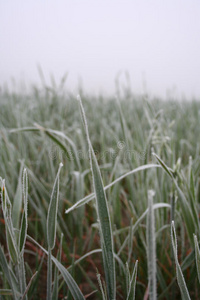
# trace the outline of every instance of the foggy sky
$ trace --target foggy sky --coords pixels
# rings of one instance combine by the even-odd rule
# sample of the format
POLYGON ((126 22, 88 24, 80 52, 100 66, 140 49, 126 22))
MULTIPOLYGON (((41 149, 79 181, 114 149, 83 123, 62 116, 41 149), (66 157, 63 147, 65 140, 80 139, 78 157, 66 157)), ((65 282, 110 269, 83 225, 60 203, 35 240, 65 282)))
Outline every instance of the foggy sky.
POLYGON ((47 82, 51 82, 48 75, 53 74, 57 83, 67 71, 68 77, 66 85, 69 89, 74 89, 81 77, 84 89, 93 92, 104 91, 110 93, 114 92, 114 79, 121 70, 122 74, 119 80, 124 81, 123 71, 127 70, 130 75, 133 92, 148 92, 152 94, 166 95, 166 91, 170 89, 177 95, 200 96, 200 0, 158 0, 140 1, 82 0, 77 1, 59 0, 55 1, 27 0, 18 1, 10 0, 0 0, 0 87, 6 82, 10 82, 12 76, 18 81, 22 80, 28 83, 40 81, 37 68, 38 63, 42 68, 47 82))

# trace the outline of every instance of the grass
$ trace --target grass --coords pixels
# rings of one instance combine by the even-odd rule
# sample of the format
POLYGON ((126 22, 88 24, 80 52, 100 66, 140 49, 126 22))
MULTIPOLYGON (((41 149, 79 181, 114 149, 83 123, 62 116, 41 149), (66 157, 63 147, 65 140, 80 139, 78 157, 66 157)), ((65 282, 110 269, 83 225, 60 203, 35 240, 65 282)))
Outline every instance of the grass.
POLYGON ((182 101, 153 99, 132 95, 126 91, 117 98, 92 97, 81 91, 79 101, 71 94, 60 88, 44 87, 40 89, 35 86, 30 93, 16 93, 6 90, 2 91, 0 97, 0 138, 1 160, 0 169, 1 207, 0 226, 1 236, 0 259, 0 298, 5 299, 128 299, 199 299, 200 254, 199 250, 200 230, 199 224, 200 204, 200 101, 182 101))

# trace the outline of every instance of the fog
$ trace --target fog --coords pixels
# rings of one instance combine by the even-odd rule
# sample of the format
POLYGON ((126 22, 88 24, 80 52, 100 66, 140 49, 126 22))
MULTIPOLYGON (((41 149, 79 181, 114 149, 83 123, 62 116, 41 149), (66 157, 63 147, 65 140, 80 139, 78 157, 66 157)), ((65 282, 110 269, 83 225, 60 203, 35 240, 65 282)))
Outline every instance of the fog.
POLYGON ((40 82, 37 66, 40 65, 45 76, 47 84, 50 84, 50 75, 52 74, 58 84, 64 73, 68 73, 66 88, 74 90, 80 82, 86 90, 94 93, 103 92, 112 94, 115 90, 115 80, 117 75, 120 82, 125 82, 125 71, 130 74, 130 82, 133 92, 138 93, 148 92, 150 94, 165 96, 171 93, 179 97, 184 95, 188 97, 200 97, 200 1, 173 0, 143 1, 93 0, 71 1, 64 0, 52 1, 30 0, 26 1, 0 0, 0 87, 7 83, 12 85, 12 77, 19 83, 23 80, 27 85, 40 82))

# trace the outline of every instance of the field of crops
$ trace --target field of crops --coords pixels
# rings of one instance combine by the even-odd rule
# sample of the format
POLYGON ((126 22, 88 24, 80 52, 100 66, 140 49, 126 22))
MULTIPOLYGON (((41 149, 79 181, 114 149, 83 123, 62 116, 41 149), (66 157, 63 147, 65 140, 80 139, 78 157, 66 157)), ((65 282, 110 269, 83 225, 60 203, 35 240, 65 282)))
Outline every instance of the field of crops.
POLYGON ((25 92, 17 93, 5 90, 0 93, 0 185, 1 193, 0 228, 0 299, 61 299, 76 300, 151 299, 200 299, 200 252, 199 248, 200 232, 200 101, 185 101, 150 99, 146 96, 135 96, 126 90, 114 98, 94 97, 81 91, 78 97, 64 91, 61 86, 57 88, 35 88, 27 94, 25 92))

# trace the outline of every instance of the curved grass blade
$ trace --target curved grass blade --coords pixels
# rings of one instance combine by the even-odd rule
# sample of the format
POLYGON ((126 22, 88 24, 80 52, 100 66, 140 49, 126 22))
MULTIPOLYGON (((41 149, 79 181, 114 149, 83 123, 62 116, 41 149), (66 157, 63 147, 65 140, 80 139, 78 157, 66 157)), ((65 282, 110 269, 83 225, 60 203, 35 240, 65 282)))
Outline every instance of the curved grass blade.
MULTIPOLYGON (((104 188, 105 191, 123 179, 130 175, 138 172, 141 171, 152 168, 160 168, 160 165, 156 164, 146 164, 148 165, 143 165, 139 167, 124 174, 106 186, 104 188)), ((72 211, 77 208, 81 207, 81 206, 86 204, 90 202, 91 200, 95 199, 95 193, 93 193, 87 196, 82 199, 81 199, 72 206, 65 211, 65 213, 68 213, 72 211)))
MULTIPOLYGON (((148 213, 149 209, 147 208, 145 212, 143 213, 142 214, 133 225, 132 232, 132 234, 134 234, 139 225, 143 220, 148 213)), ((154 210, 160 208, 171 208, 171 206, 169 204, 165 203, 157 203, 153 205, 153 208, 154 210)), ((119 255, 126 245, 128 243, 129 239, 129 235, 127 235, 124 241, 117 254, 118 255, 119 255)), ((115 231, 115 232, 112 234, 117 235, 124 232, 129 230, 129 226, 115 231)))
POLYGON ((77 152, 78 154, 76 146, 72 140, 62 132, 60 131, 54 130, 47 128, 45 128, 40 125, 35 123, 34 125, 37 127, 26 127, 13 129, 9 130, 10 133, 23 132, 29 132, 29 131, 33 132, 37 132, 41 131, 43 132, 59 146, 66 154, 69 159, 73 158, 75 161, 78 167, 78 169, 81 169, 80 161, 77 152), (67 142, 70 146, 72 150, 72 153, 69 153, 68 149, 66 147, 56 136, 58 136, 62 138, 67 141, 67 142))
MULTIPOLYGON (((52 255, 51 254, 51 259, 54 263, 58 269, 67 285, 71 293, 75 300, 85 300, 85 299, 82 293, 77 284, 71 275, 65 267, 52 255)), ((36 245, 44 252, 48 255, 48 251, 45 249, 31 237, 28 235, 27 234, 27 238, 36 245)))
POLYGON ((78 97, 86 133, 89 150, 90 161, 93 178, 93 182, 95 193, 98 221, 99 219, 100 235, 101 245, 106 283, 107 293, 109 299, 116 299, 116 288, 115 269, 115 265, 113 243, 113 239, 109 212, 107 200, 100 171, 95 154, 90 141, 89 134, 86 117, 82 103, 80 97, 78 97))
POLYGON ((176 271, 178 284, 181 292, 182 299, 185 300, 189 300, 192 298, 190 298, 188 290, 186 285, 185 280, 183 276, 180 265, 178 261, 177 252, 177 241, 175 228, 174 221, 172 221, 171 226, 171 235, 172 247, 173 249, 176 266, 176 271))
POLYGON ((175 185, 178 192, 179 198, 181 203, 181 207, 184 219, 186 224, 187 230, 190 240, 191 244, 193 245, 194 240, 193 239, 193 233, 194 233, 198 230, 199 226, 199 224, 196 224, 195 221, 195 216, 194 218, 190 207, 188 201, 187 201, 185 196, 182 191, 178 185, 176 180, 173 175, 172 170, 166 166, 164 162, 162 161, 160 157, 159 157, 154 153, 152 153, 156 158, 160 164, 167 173, 172 179, 175 185))

